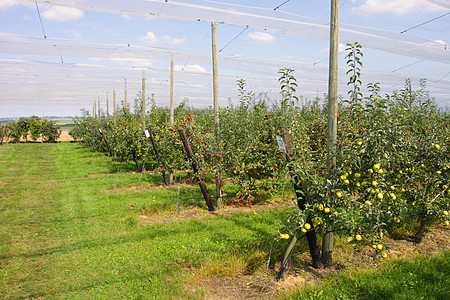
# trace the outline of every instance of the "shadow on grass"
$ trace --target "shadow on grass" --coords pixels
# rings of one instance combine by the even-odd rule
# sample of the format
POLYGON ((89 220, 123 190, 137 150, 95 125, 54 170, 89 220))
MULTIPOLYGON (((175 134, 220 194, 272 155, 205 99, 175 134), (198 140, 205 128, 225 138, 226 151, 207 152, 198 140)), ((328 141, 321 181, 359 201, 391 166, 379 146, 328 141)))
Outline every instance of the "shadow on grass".
MULTIPOLYGON (((5 254, 0 256, 0 260, 5 260, 17 258, 19 257, 28 258, 38 257, 60 253, 67 253, 89 249, 96 249, 108 246, 117 246, 129 243, 147 241, 160 237, 171 237, 174 233, 171 228, 157 228, 153 227, 138 233, 124 234, 119 236, 99 238, 95 238, 77 241, 72 243, 65 242, 58 246, 39 249, 28 253, 5 254)), ((197 232, 203 232, 208 230, 204 227, 197 227, 184 230, 184 233, 189 234, 193 234, 197 232)), ((127 224, 127 218, 123 221, 127 224)))

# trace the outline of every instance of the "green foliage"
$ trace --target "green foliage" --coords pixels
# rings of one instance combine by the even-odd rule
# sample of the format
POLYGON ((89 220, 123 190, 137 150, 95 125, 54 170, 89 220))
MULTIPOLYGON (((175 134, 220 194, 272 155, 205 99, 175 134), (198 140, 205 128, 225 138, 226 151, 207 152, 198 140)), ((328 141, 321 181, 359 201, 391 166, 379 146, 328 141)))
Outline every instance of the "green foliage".
POLYGON ((362 83, 360 77, 361 79, 361 69, 363 65, 362 60, 363 54, 361 50, 362 46, 356 42, 352 44, 348 43, 346 50, 348 53, 345 57, 348 69, 346 73, 351 75, 347 84, 352 86, 352 90, 347 93, 350 95, 350 101, 352 104, 356 104, 360 101, 362 97, 361 88, 362 83))
POLYGON ((28 120, 28 124, 29 130, 31 137, 32 140, 35 141, 41 136, 43 129, 42 131, 42 126, 40 118, 36 116, 31 116, 28 120))
POLYGON ((18 142, 22 138, 26 140, 29 134, 34 142, 35 141, 42 136, 43 141, 50 142, 55 142, 59 137, 61 133, 60 126, 53 122, 47 119, 41 120, 38 116, 33 116, 29 118, 21 118, 16 122, 8 124, 8 132, 7 136, 12 139, 13 142, 18 142))
POLYGON ((60 126, 53 122, 47 119, 45 119, 41 121, 42 131, 42 136, 44 140, 44 141, 51 142, 56 142, 59 137, 60 137, 61 133, 60 126))
MULTIPOLYGON (((345 229, 349 234, 373 245, 382 245, 382 239, 387 229, 397 226, 405 215, 421 214, 421 228, 433 217, 448 225, 449 197, 449 115, 440 111, 427 91, 425 81, 421 81, 419 90, 414 90, 410 80, 406 80, 405 87, 391 95, 380 96, 380 83, 368 83, 369 95, 363 95, 361 88, 362 51, 359 43, 349 44, 347 59, 350 90, 350 99, 340 103, 336 147, 336 171, 327 170, 327 111, 319 106, 319 98, 298 107, 297 89, 298 85, 291 69, 280 69, 281 101, 271 101, 262 94, 257 95, 247 90, 245 80, 237 80, 239 105, 220 108, 220 145, 215 145, 213 109, 193 109, 184 100, 175 110, 175 124, 169 124, 167 110, 153 105, 145 119, 152 129, 164 163, 157 165, 154 154, 140 124, 140 110, 134 114, 120 109, 116 116, 108 118, 92 118, 87 114, 81 119, 73 134, 95 149, 106 151, 105 144, 96 128, 102 127, 106 133, 115 155, 121 160, 146 160, 147 164, 158 171, 191 169, 191 162, 187 160, 177 130, 184 129, 200 170, 198 176, 207 181, 217 177, 230 178, 239 188, 237 197, 249 203, 257 203, 274 194, 295 175, 306 204, 306 211, 294 211, 283 231, 291 236, 303 228, 309 216, 318 232, 324 233, 326 228, 345 229), (289 132, 293 143, 294 155, 288 159, 278 148, 276 137, 289 132)), ((385 256, 389 249, 380 247, 379 252, 385 256)))
POLYGON ((22 138, 27 141, 27 139, 29 128, 29 123, 27 118, 23 118, 22 116, 17 122, 17 130, 20 135, 19 138, 22 138))
MULTIPOLYGON (((317 151, 314 156, 322 159, 311 159, 314 165, 306 165, 301 161, 294 162, 292 167, 301 178, 303 193, 308 202, 307 206, 318 231, 324 232, 328 226, 345 229, 353 236, 357 235, 375 246, 380 245, 386 229, 395 226, 402 221, 403 216, 419 213, 423 215, 421 229, 432 216, 440 219, 444 224, 448 224, 449 196, 448 192, 449 178, 449 148, 448 115, 439 111, 427 93, 423 81, 419 91, 412 91, 408 79, 405 89, 385 98, 378 96, 378 84, 370 85, 372 94, 357 105, 340 106, 338 122, 338 135, 336 159, 336 170, 333 174, 326 169, 324 157, 316 154, 326 152, 326 143, 311 143, 311 148, 297 147, 296 152, 306 156, 311 151, 317 151)), ((292 234, 300 229, 305 222, 305 215, 295 213, 285 230, 292 234)), ((313 133, 324 129, 326 125, 323 120, 313 133)), ((379 253, 386 255, 384 247, 380 246, 379 253)))
POLYGON ((20 138, 22 135, 22 133, 17 123, 15 121, 14 123, 10 123, 7 125, 8 131, 8 132, 7 136, 12 139, 13 142, 18 142, 20 138))
POLYGON ((278 73, 280 77, 279 77, 278 81, 280 85, 281 91, 281 97, 282 95, 281 104, 282 110, 285 110, 288 106, 292 110, 295 106, 296 102, 298 101, 298 97, 295 94, 298 87, 297 81, 293 74, 294 70, 293 69, 283 68, 285 69, 280 69, 278 73))

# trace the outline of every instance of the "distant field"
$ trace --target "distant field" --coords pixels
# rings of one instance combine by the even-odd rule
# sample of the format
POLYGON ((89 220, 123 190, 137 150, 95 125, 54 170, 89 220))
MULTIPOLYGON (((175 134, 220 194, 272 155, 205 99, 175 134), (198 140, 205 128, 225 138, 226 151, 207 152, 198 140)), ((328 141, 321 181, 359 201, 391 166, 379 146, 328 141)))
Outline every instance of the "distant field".
POLYGON ((51 118, 51 120, 62 127, 65 126, 72 126, 74 125, 74 121, 73 118, 51 118))

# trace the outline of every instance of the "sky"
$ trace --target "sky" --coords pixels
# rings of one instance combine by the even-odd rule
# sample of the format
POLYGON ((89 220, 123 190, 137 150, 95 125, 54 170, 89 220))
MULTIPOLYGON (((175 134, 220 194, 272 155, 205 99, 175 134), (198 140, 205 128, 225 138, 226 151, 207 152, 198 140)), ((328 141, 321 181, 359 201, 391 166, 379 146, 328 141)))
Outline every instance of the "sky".
MULTIPOLYGON (((174 56, 175 74, 175 106, 187 98, 190 105, 201 107, 212 106, 211 19, 217 21, 217 47, 219 51, 219 97, 221 106, 239 102, 236 80, 245 78, 248 91, 267 93, 270 99, 279 99, 278 70, 282 68, 293 68, 299 83, 297 94, 307 99, 322 97, 327 90, 328 68, 330 1, 318 0, 271 0, 245 1, 231 0, 213 1, 189 0, 183 1, 55 0, 45 1, 17 0, 0 0, 0 117, 41 116, 74 116, 80 114, 80 109, 92 110, 100 98, 102 109, 106 111, 106 98, 111 112, 114 92, 119 103, 125 98, 125 80, 129 103, 142 90, 142 76, 146 81, 146 95, 153 94, 157 106, 169 106, 170 60, 174 56), (92 5, 94 9, 89 9, 83 4, 92 5), (215 8, 210 11, 204 7, 215 8)), ((346 41, 360 41, 364 52, 362 75, 364 84, 378 81, 386 94, 403 87, 405 77, 412 78, 413 86, 419 89, 419 78, 427 78, 428 89, 442 108, 450 106, 450 60, 446 44, 450 41, 450 0, 341 0, 339 21, 341 26, 339 65, 339 93, 345 98, 348 91, 344 49, 346 41)))

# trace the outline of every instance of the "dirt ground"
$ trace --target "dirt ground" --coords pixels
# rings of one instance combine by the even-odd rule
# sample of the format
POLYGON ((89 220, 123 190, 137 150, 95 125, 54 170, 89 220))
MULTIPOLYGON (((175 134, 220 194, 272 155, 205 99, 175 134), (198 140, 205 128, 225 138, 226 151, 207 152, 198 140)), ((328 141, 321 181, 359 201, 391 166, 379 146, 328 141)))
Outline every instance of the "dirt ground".
POLYGON ((66 141, 73 141, 73 139, 69 134, 69 133, 72 128, 70 127, 62 127, 61 130, 61 134, 59 139, 57 140, 61 142, 66 141))

